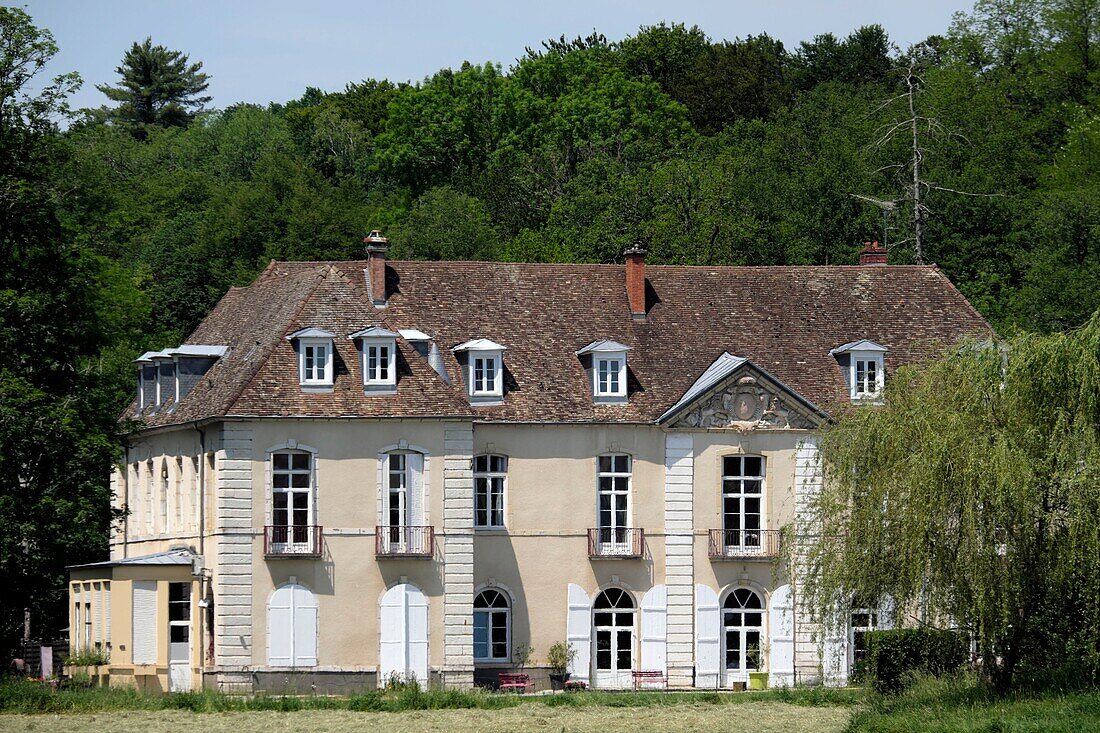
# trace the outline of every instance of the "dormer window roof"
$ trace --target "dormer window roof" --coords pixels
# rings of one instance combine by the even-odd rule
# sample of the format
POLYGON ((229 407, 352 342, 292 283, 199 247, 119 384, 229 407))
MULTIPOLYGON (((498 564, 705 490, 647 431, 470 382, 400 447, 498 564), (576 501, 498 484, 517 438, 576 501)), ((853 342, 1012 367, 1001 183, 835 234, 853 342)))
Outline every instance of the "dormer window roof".
POLYGON ((888 348, 866 338, 847 343, 830 350, 830 355, 836 357, 849 390, 850 397, 853 402, 876 403, 880 401, 885 379, 884 358, 888 348))
POLYGON ((503 353, 505 346, 484 338, 476 338, 453 347, 452 351, 457 354, 466 354, 467 362, 465 368, 467 391, 472 403, 499 404, 503 396, 503 353))
POLYGON ((313 327, 300 329, 284 337, 289 341, 300 339, 318 338, 323 339, 331 339, 335 338, 335 334, 326 330, 313 327))
POLYGON ((335 334, 322 329, 311 327, 302 329, 288 335, 285 339, 297 342, 299 369, 299 382, 304 391, 331 391, 333 386, 334 369, 333 356, 335 334))
POLYGON ((417 329, 400 329, 399 333, 402 338, 411 343, 431 341, 431 336, 417 329))
POLYGON ((396 339, 398 334, 378 326, 371 326, 348 335, 348 339, 359 342, 360 363, 364 389, 367 393, 376 392, 394 393, 396 389, 396 339))
POLYGON ((585 366, 591 375, 590 380, 592 387, 593 402, 600 404, 626 404, 628 400, 627 383, 627 352, 631 347, 615 341, 605 339, 592 342, 574 353, 579 357, 591 356, 590 363, 585 366))

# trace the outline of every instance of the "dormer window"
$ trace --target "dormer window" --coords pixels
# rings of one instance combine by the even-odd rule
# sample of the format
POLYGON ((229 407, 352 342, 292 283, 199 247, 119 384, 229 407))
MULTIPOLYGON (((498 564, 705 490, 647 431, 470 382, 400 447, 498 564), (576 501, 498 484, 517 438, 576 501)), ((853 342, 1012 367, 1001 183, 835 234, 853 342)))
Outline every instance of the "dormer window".
POLYGON ((396 333, 375 326, 367 328, 349 335, 349 339, 359 341, 360 362, 365 391, 393 391, 396 387, 396 333))
POLYGON ((503 396, 503 383, 504 379, 502 357, 505 347, 487 339, 475 339, 454 347, 452 350, 457 354, 467 354, 467 361, 465 372, 468 395, 475 401, 497 403, 503 396))
POLYGON ((884 386, 884 358, 887 351, 886 347, 866 339, 842 345, 829 352, 837 358, 849 390, 850 396, 853 402, 874 402, 880 400, 884 386))
POLYGON ((575 353, 583 359, 590 354, 591 362, 587 368, 591 375, 592 395, 595 403, 625 404, 628 396, 627 387, 627 352, 631 347, 614 341, 600 340, 589 344, 575 353))
POLYGON ((326 391, 332 387, 334 374, 333 359, 333 340, 336 334, 317 328, 307 328, 295 332, 287 336, 287 340, 297 341, 299 368, 299 382, 303 389, 312 389, 326 391))

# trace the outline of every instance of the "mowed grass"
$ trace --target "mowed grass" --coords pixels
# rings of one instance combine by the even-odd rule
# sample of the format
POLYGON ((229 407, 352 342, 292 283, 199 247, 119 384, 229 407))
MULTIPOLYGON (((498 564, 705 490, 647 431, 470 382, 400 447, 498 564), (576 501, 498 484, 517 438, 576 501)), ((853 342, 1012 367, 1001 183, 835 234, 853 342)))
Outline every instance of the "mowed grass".
POLYGON ((602 705, 549 705, 537 701, 500 709, 448 709, 361 713, 347 710, 307 710, 288 714, 270 711, 230 712, 198 715, 180 710, 115 711, 90 714, 46 715, 0 715, 0 731, 30 731, 54 733, 58 730, 107 733, 148 733, 152 731, 187 730, 199 726, 204 733, 278 733, 301 730, 311 733, 342 733, 346 731, 379 731, 467 733, 480 732, 548 732, 605 733, 649 731, 675 733, 704 730, 717 732, 751 730, 757 733, 842 733, 850 718, 850 708, 837 706, 809 707, 771 701, 753 701, 735 706, 695 702, 625 708, 602 705))
POLYGON ((1100 691, 1082 691, 1001 698, 997 698, 973 681, 958 682, 930 680, 918 684, 903 694, 893 697, 868 696, 866 704, 855 711, 847 729, 848 733, 1088 733, 1100 730, 1100 691))

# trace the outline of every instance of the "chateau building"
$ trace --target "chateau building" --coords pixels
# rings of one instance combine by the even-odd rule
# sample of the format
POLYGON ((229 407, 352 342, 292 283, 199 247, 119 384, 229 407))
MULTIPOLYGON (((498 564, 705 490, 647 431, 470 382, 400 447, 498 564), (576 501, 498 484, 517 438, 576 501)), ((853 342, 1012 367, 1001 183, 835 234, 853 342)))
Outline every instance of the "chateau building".
POLYGON ((627 250, 625 265, 386 261, 385 237, 372 231, 363 262, 272 262, 250 287, 231 289, 185 343, 137 359, 138 395, 123 415, 128 438, 111 480, 116 503, 129 511, 112 537, 109 561, 70 569, 71 645, 109 652, 111 682, 172 691, 207 686, 233 691, 349 691, 382 684, 394 676, 452 688, 489 683, 524 661, 537 686, 546 685, 545 652, 557 641, 573 646, 572 678, 598 688, 630 688, 635 670, 657 671, 670 687, 729 688, 765 671, 771 686, 843 682, 862 652, 863 632, 901 621, 887 605, 852 609, 837 629, 822 630, 803 601, 797 550, 821 531, 807 507, 823 481, 814 431, 840 409, 873 409, 891 372, 969 339, 988 339, 992 329, 935 266, 887 266, 884 250, 869 245, 852 266, 728 267, 647 266, 643 250, 627 250))

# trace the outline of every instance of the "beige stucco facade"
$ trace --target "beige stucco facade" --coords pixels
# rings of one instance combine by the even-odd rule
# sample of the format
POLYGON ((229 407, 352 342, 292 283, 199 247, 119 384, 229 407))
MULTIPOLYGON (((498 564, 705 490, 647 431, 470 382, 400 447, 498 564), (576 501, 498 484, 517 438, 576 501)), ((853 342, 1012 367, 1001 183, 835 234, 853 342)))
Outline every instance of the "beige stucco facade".
MULTIPOLYGON (((805 452, 810 434, 805 430, 670 429, 644 424, 499 424, 443 420, 285 419, 216 421, 136 436, 112 479, 118 504, 130 508, 127 520, 112 539, 112 562, 123 563, 177 548, 195 554, 193 566, 123 565, 73 569, 74 594, 84 582, 109 583, 111 679, 168 690, 168 627, 157 628, 158 660, 139 669, 132 663, 125 640, 133 636, 129 583, 136 577, 156 579, 165 605, 169 582, 192 581, 191 686, 203 684, 235 691, 266 689, 359 689, 386 681, 384 597, 394 588, 412 588, 426 599, 427 683, 460 686, 493 679, 497 672, 514 666, 513 652, 519 643, 534 649, 527 667, 539 670, 551 644, 588 635, 592 648, 580 656, 589 669, 574 669, 574 677, 597 685, 594 627, 578 629, 577 597, 591 605, 605 588, 623 589, 632 600, 635 616, 630 665, 635 668, 663 664, 671 686, 699 686, 700 624, 699 594, 709 588, 720 602, 736 588, 752 588, 762 600, 762 639, 772 633, 768 607, 773 591, 791 580, 777 552, 756 557, 712 557, 708 531, 722 528, 722 462, 725 455, 761 455, 765 469, 761 527, 773 531, 798 524, 799 450, 805 452), (425 558, 379 554, 375 527, 385 524, 386 460, 391 453, 422 454, 420 523, 433 529, 435 543, 425 558), (273 526, 273 454, 286 451, 310 456, 309 523, 320 527, 316 555, 280 555, 265 543, 265 528, 273 526), (597 457, 610 453, 630 456, 629 526, 645 533, 640 557, 591 557, 589 530, 597 526, 597 457), (307 607, 301 618, 313 618, 316 647, 308 663, 281 663, 271 607, 280 588, 301 587, 307 607), (472 455, 507 456, 503 529, 473 529, 472 455), (508 653, 505 659, 474 662, 472 620, 474 598, 484 589, 496 589, 508 598, 508 653), (661 626, 643 624, 643 604, 668 594, 661 626)), ((803 650, 801 673, 781 676, 783 684, 812 680, 816 663, 811 652, 803 650)), ((744 679, 720 675, 702 686, 731 685, 744 679)), ((73 646, 83 643, 74 621, 73 646)))

